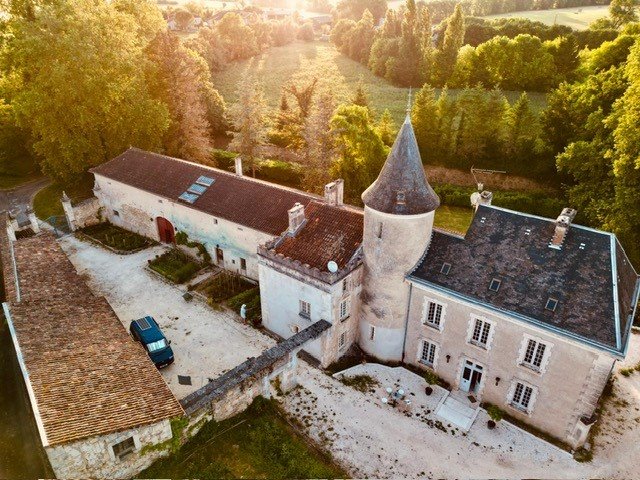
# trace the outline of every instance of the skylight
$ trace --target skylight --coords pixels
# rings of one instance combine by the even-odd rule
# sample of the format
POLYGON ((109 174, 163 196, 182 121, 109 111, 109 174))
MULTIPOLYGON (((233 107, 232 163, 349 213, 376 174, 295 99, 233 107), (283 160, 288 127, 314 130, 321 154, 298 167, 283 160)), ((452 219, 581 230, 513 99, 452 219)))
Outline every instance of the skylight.
POLYGON ((207 187, 211 186, 214 182, 215 180, 209 177, 204 176, 200 176, 196 181, 196 183, 197 183, 206 187, 207 187))
POLYGON ((554 298, 550 297, 549 297, 546 303, 545 309, 547 310, 554 311, 556 310, 558 304, 558 300, 554 298))
POLYGON ((202 195, 207 189, 207 187, 196 183, 197 184, 192 184, 188 189, 187 191, 198 195, 202 195))
POLYGON ((490 283, 489 288, 489 290, 496 292, 499 290, 501 284, 501 280, 497 279, 498 278, 493 278, 490 283))
POLYGON ((187 203, 193 204, 199 197, 199 195, 187 192, 183 192, 178 198, 183 201, 187 203))
POLYGON ((452 264, 444 262, 442 266, 440 272, 441 273, 448 275, 449 272, 452 264))

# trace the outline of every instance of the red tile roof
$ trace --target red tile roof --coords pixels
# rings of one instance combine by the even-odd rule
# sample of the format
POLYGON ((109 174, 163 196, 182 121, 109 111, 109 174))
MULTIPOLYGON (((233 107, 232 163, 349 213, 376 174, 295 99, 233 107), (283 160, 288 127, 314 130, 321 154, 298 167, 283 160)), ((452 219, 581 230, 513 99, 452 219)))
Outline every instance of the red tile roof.
MULTIPOLYGON (((183 414, 182 408, 143 349, 132 340, 106 300, 93 294, 50 234, 42 234, 31 238, 19 240, 13 244, 19 282, 20 299, 18 303, 16 289, 11 285, 7 293, 11 318, 40 416, 48 445, 55 445, 154 423, 183 414)), ((13 266, 8 238, 4 233, 0 239, 5 280, 13 281, 12 274, 13 266)))
POLYGON ((268 234, 279 235, 288 228, 288 211, 297 202, 306 205, 312 200, 318 197, 292 189, 245 177, 239 177, 231 173, 154 153, 131 148, 119 156, 90 170, 94 173, 177 202, 179 196, 202 175, 212 178, 216 181, 193 205, 182 203, 184 205, 220 218, 228 220, 268 234))
POLYGON ((276 253, 308 265, 312 268, 316 268, 326 272, 328 261, 336 261, 340 270, 344 267, 356 252, 362 242, 363 234, 363 212, 349 207, 337 207, 314 201, 306 206, 305 211, 306 222, 294 237, 286 236, 274 249, 276 253))

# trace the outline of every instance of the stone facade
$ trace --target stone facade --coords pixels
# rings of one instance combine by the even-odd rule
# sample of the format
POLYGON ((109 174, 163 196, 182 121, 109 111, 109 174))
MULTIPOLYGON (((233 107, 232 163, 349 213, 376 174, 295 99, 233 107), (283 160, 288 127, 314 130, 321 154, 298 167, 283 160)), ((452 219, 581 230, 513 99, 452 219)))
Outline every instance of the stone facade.
POLYGON ((473 303, 454 298, 423 285, 413 284, 409 309, 405 362, 426 369, 430 369, 456 389, 466 389, 462 378, 465 362, 470 361, 482 368, 482 376, 472 393, 479 400, 497 405, 511 415, 542 430, 575 447, 583 443, 589 430, 588 419, 592 416, 601 393, 606 384, 616 359, 613 355, 533 326, 473 303), (524 358, 529 339, 546 345, 539 369, 525 366, 524 358), (513 405, 512 401, 517 382, 532 387, 532 398, 526 411, 513 405), (481 319, 491 325, 485 347, 474 344, 471 337, 475 319, 481 319), (427 323, 430 301, 443 306, 438 328, 427 323), (430 359, 423 360, 423 347, 425 340, 436 346, 432 366, 426 366, 430 359))
POLYGON ((76 205, 72 205, 70 199, 65 195, 62 200, 63 209, 69 226, 71 231, 98 224, 104 220, 103 215, 102 217, 103 209, 99 200, 95 197, 90 198, 76 205))
POLYGON ((96 174, 96 187, 95 194, 99 202, 104 207, 103 216, 113 224, 156 240, 160 240, 157 223, 159 217, 167 219, 177 231, 182 231, 188 234, 190 240, 202 243, 207 249, 214 263, 221 267, 256 280, 258 276, 257 246, 273 239, 273 236, 220 218, 216 218, 178 202, 169 200, 96 174), (219 247, 222 259, 216 254, 219 247))
POLYGON ((361 265, 333 284, 328 284, 310 276, 292 266, 288 267, 267 257, 261 257, 259 284, 267 287, 261 288, 262 319, 264 327, 283 338, 288 338, 319 320, 325 320, 332 324, 328 334, 305 345, 304 350, 318 360, 323 367, 327 367, 345 353, 352 344, 357 342, 358 330, 357 322, 360 305, 360 296, 362 269, 361 265), (306 302, 310 309, 308 315, 301 311, 301 302, 306 302))
POLYGON ((62 479, 85 478, 130 478, 153 463, 157 459, 167 454, 167 449, 142 451, 142 449, 171 440, 172 432, 169 420, 165 420, 161 422, 103 436, 89 438, 70 443, 45 448, 48 457, 57 478, 62 479), (122 458, 117 458, 113 446, 128 439, 133 439, 134 445, 133 451, 122 458))
POLYGON ((360 315, 360 345, 367 353, 381 359, 391 361, 400 361, 402 357, 409 287, 404 277, 416 264, 428 247, 435 213, 431 212, 418 215, 397 215, 382 213, 365 206, 363 247, 364 255, 364 283, 362 295, 362 307, 360 315))

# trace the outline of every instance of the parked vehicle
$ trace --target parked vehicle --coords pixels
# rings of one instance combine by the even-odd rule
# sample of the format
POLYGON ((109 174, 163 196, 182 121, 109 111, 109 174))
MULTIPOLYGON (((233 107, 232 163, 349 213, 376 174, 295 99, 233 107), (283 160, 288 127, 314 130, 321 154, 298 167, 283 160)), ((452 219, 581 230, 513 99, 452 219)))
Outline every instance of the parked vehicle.
POLYGON ((130 333, 134 339, 142 344, 147 351, 151 359, 158 368, 166 367, 174 362, 174 354, 169 341, 162 332, 154 318, 150 316, 145 317, 131 322, 130 329, 130 333))

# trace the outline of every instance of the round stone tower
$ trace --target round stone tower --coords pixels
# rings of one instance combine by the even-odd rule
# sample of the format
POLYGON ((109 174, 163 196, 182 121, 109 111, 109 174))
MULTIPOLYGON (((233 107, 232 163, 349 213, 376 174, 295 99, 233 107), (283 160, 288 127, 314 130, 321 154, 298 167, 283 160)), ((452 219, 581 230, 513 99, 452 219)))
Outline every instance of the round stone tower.
POLYGON ((365 206, 364 216, 363 257, 364 267, 363 288, 361 293, 362 307, 360 319, 360 346, 369 354, 387 361, 402 361, 409 293, 409 285, 404 276, 415 266, 427 249, 431 238, 435 211, 439 204, 439 199, 427 181, 409 115, 407 115, 388 157, 377 179, 361 196, 365 206))

